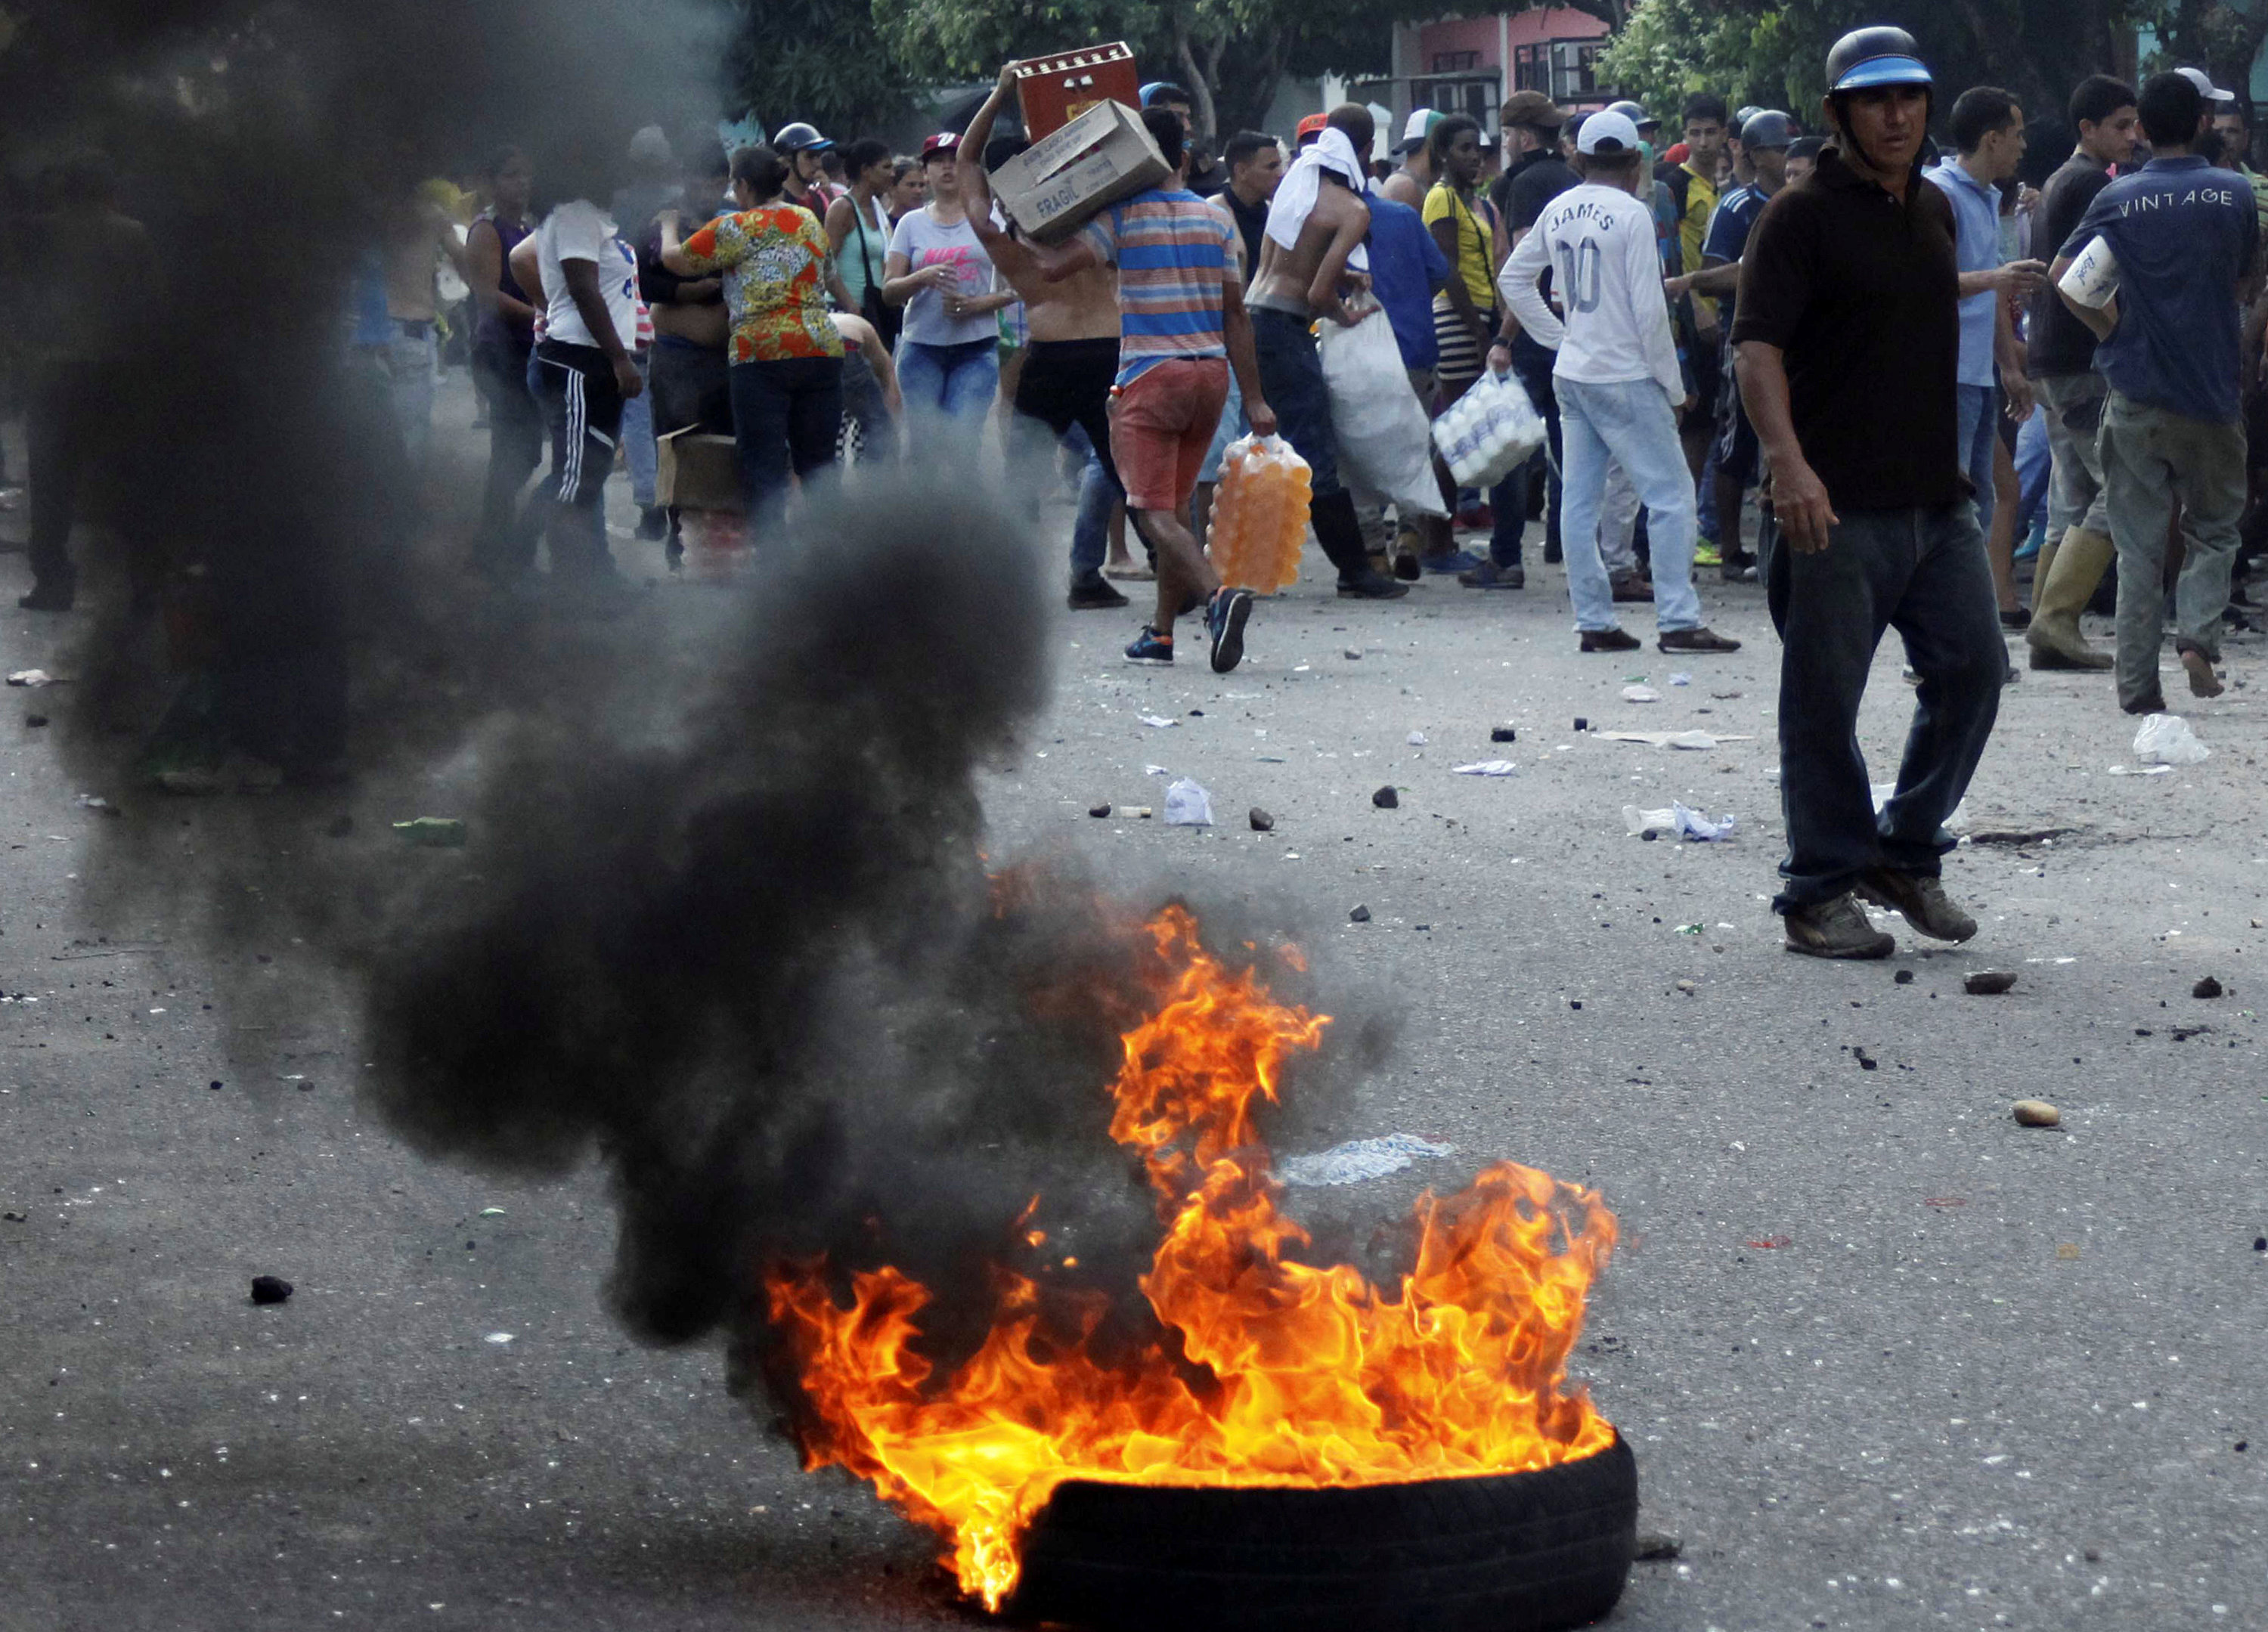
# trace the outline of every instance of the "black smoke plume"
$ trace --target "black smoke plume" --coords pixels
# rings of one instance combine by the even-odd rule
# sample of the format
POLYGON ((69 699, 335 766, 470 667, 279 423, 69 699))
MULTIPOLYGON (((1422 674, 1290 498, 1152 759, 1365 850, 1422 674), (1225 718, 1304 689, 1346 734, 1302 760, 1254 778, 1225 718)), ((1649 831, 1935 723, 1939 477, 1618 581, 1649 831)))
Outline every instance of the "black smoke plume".
MULTIPOLYGON (((1029 1197, 1138 1324, 1132 1280, 1155 1236, 1151 1198, 1105 1133, 1120 1034, 1146 1007, 1130 923, 1170 892, 1154 878, 1107 889, 1063 856, 1018 865, 984 854, 982 780, 1044 702, 1055 570, 1027 523, 946 469, 814 506, 799 536, 766 539, 745 587, 670 586, 611 623, 491 605, 466 588, 446 521, 405 479, 383 408, 341 364, 343 294, 383 197, 498 139, 526 143, 554 195, 587 191, 595 155, 621 152, 635 126, 713 110, 702 7, 537 0, 255 5, 96 0, 37 12, 0 54, 0 94, 21 93, 11 165, 94 143, 112 151, 166 255, 166 288, 130 426, 136 459, 112 468, 164 557, 168 618, 153 621, 114 584, 77 659, 66 752, 86 787, 121 789, 161 712, 206 706, 239 747, 291 769, 343 749, 354 790, 289 784, 269 798, 182 801, 134 795, 87 866, 90 911, 200 949, 241 1048, 278 1018, 333 1017, 361 1035, 366 1101, 424 1152, 507 1172, 554 1173, 602 1163, 623 1217, 609 1298, 642 1337, 680 1343, 725 1327, 741 1363, 762 1349, 759 1275, 770 1258, 826 1251, 844 1267, 894 1261, 939 1290, 940 1349, 974 1335, 949 1321, 985 1315, 984 1276, 1029 1197), (383 818, 462 817, 463 850, 407 849, 383 818), (187 666, 169 640, 186 623, 210 640, 187 666)), ((1311 1106, 1374 1058, 1382 1028, 1343 1017, 1329 1061, 1298 1072, 1311 1106)), ((1203 905, 1211 944, 1270 948, 1283 937, 1248 901, 1203 905)), ((1285 964, 1268 975, 1294 1002, 1328 983, 1285 964)))

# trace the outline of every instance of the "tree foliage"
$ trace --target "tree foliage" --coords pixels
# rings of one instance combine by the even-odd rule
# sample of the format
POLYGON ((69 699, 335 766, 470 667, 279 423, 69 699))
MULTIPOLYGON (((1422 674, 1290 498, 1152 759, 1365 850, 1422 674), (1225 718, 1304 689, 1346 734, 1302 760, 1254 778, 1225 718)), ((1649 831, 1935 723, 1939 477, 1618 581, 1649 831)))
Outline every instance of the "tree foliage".
POLYGON ((770 128, 795 120, 809 121, 828 134, 865 132, 887 123, 908 109, 910 85, 932 76, 909 72, 867 0, 734 0, 740 17, 726 67, 728 106, 735 112, 743 107, 770 128))
MULTIPOLYGON (((1695 90, 1714 90, 1731 102, 1779 107, 1810 119, 1823 92, 1825 52, 1845 30, 1874 24, 1892 24, 1912 32, 1938 82, 1941 107, 1969 85, 1994 83, 2014 92, 2036 122, 2058 122, 2071 87, 2088 73, 2111 70, 2124 33, 2138 26, 2159 26, 2217 40, 2232 58, 2243 48, 2241 35, 2255 20, 2219 0, 1636 0, 1626 25, 1609 49, 1602 72, 1613 83, 1668 113, 1695 90)), ((2241 83, 2249 78, 2250 55, 2241 70, 2195 48, 2183 61, 2207 61, 2241 83)))

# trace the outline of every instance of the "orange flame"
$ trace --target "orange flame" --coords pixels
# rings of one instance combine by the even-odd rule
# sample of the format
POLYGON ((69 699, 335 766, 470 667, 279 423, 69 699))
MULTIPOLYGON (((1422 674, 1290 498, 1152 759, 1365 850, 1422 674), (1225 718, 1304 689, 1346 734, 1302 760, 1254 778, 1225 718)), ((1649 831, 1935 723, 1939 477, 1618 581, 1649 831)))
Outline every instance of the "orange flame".
POLYGON ((961 1587, 997 1609, 1018 1580, 1021 1534, 1056 1484, 1071 1478, 1160 1484, 1333 1486, 1519 1472, 1578 1459, 1608 1447, 1613 1430, 1564 1375, 1591 1280, 1612 1248, 1616 1225, 1596 1195, 1507 1161, 1491 1165, 1459 1195, 1418 1200, 1417 1267, 1388 1293, 1344 1264, 1322 1268, 1285 1259, 1307 1235, 1277 1209, 1278 1188, 1250 1117, 1256 1094, 1276 1100, 1279 1069, 1292 1050, 1315 1048, 1329 1018, 1275 1003, 1251 969, 1232 974, 1200 946, 1193 916, 1174 906, 1151 922, 1159 1010, 1125 1035, 1111 1133, 1143 1155, 1167 1232, 1140 1286, 1171 1339, 1106 1364, 1086 1348, 1106 1312, 1100 1292, 1073 1300, 1073 1331, 1032 1278, 999 1269, 994 1320, 980 1348, 940 1384, 915 1348, 928 1289, 890 1267, 852 1276, 850 1308, 836 1302, 824 1261, 776 1267, 766 1277, 770 1307, 806 1393, 809 1415, 801 1430, 806 1467, 841 1464, 945 1539, 961 1587))

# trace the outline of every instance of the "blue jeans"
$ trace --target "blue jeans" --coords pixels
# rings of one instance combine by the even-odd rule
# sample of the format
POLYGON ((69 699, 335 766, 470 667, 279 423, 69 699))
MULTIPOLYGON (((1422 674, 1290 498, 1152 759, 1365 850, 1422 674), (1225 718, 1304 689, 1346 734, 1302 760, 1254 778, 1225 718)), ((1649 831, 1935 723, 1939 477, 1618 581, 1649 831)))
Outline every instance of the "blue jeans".
POLYGON ((823 357, 733 364, 729 374, 738 454, 753 532, 775 525, 784 497, 790 469, 806 480, 808 498, 810 478, 835 464, 842 421, 842 358, 823 357))
MULTIPOLYGON (((1115 506, 1123 499, 1123 492, 1090 450, 1082 479, 1070 552, 1070 562, 1073 582, 1089 581, 1099 574, 1107 555, 1109 520, 1115 506)), ((1083 433, 1074 430, 1072 435, 1082 445, 1087 442, 1083 433)))
POLYGON ((1513 341, 1512 371, 1544 420, 1547 430, 1547 446, 1490 490, 1493 522, 1489 558, 1500 568, 1521 564, 1530 483, 1539 468, 1545 474, 1547 484, 1546 544, 1559 539, 1563 491, 1561 477, 1562 426, 1551 372, 1557 355, 1523 333, 1513 341))
POLYGON ((901 392, 909 417, 917 421, 941 418, 956 425, 961 435, 973 444, 998 391, 998 342, 989 339, 953 345, 933 345, 902 340, 895 355, 901 392))
POLYGON ((1783 541, 1770 555, 1768 600, 1784 644, 1778 707, 1783 805, 1789 845, 1777 910, 1825 902, 1847 891, 1861 871, 1882 866, 1932 877, 1955 841, 1942 826, 1964 795, 1995 723, 2007 661, 1984 540, 1969 504, 1959 501, 1935 508, 1843 512, 1824 551, 1800 553, 1783 541), (1877 818, 1855 727, 1875 651, 1887 628, 1897 629, 1919 682, 1894 795, 1877 818))
POLYGON ((642 510, 651 508, 656 502, 658 460, 651 391, 650 350, 635 354, 640 375, 647 388, 623 404, 622 432, 630 480, 632 502, 642 510))
POLYGON ((1979 532, 1989 537, 1997 504, 1993 475, 1999 401, 1999 387, 1963 384, 1957 386, 1959 454, 1962 469, 1975 489, 1975 505, 1979 532))
POLYGON ((1694 485, 1679 437, 1675 411, 1658 381, 1649 379, 1609 384, 1556 380, 1564 447, 1563 552, 1579 629, 1602 631, 1616 627, 1610 580, 1599 550, 1597 521, 1610 460, 1620 464, 1646 509, 1657 629, 1663 633, 1699 627, 1701 609, 1690 579, 1697 526, 1694 485))

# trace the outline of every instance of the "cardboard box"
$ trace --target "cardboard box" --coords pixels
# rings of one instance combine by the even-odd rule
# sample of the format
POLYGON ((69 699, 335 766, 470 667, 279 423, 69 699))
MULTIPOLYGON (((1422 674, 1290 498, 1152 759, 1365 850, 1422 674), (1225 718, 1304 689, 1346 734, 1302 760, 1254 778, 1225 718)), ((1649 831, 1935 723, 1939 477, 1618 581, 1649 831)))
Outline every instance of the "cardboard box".
POLYGON ((1105 207, 1167 180, 1173 173, 1136 112, 1115 99, 1106 99, 1000 166, 992 177, 992 191, 1011 218, 1029 237, 1042 243, 1062 240, 1105 207))
POLYGON ((1012 65, 1016 75, 1019 102, 1027 137, 1034 142, 1050 135, 1106 99, 1114 99, 1138 110, 1139 91, 1138 76, 1130 48, 1122 41, 1082 50, 1025 60, 1012 65))
POLYGON ((745 510, 736 442, 733 437, 703 433, 691 427, 658 438, 656 504, 689 510, 741 512, 745 510))

